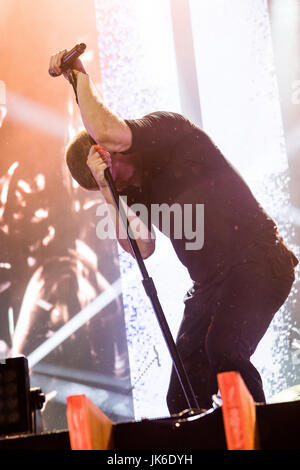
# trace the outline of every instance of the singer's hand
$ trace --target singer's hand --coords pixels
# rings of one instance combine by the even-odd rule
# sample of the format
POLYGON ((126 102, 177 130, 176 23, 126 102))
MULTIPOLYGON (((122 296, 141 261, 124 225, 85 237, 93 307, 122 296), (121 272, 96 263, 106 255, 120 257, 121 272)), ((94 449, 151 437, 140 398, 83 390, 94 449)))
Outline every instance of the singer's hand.
POLYGON ((87 160, 87 164, 93 176, 98 184, 100 189, 107 186, 107 183, 105 178, 104 171, 106 168, 111 167, 111 160, 110 153, 105 150, 101 147, 97 145, 91 147, 87 160))
MULTIPOLYGON (((68 50, 65 49, 51 56, 50 60, 49 69, 54 71, 57 75, 59 75, 63 74, 66 79, 68 79, 68 72, 63 73, 61 69, 61 65, 64 55, 68 53, 68 50)), ((72 69, 86 74, 86 71, 84 67, 80 58, 77 58, 72 65, 72 69)))

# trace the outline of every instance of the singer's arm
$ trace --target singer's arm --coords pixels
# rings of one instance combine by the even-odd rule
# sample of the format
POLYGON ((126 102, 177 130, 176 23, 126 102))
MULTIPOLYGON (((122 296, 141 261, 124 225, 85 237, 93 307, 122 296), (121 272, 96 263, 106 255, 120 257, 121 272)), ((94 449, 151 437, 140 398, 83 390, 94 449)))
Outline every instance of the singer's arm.
MULTIPOLYGON (((105 200, 107 209, 115 229, 115 234, 121 247, 130 254, 134 256, 124 227, 121 219, 115 208, 115 204, 105 177, 105 170, 111 163, 110 154, 100 149, 96 150, 97 146, 92 146, 87 159, 87 164, 98 185, 105 200)), ((130 231, 137 243, 140 252, 143 259, 149 258, 155 249, 155 234, 151 232, 145 224, 131 209, 121 197, 119 202, 120 202, 126 215, 129 225, 130 231)), ((101 237, 101 232, 97 235, 101 237)))
MULTIPOLYGON (((77 58, 73 65, 73 74, 75 75, 77 84, 76 88, 79 107, 85 128, 95 141, 110 152, 121 152, 130 148, 132 139, 131 131, 127 124, 106 106, 100 94, 97 90, 79 58, 77 58)), ((68 52, 65 50, 51 56, 49 68, 58 75, 62 74, 61 66, 63 57, 68 52)), ((69 79, 69 74, 67 71, 64 75, 66 79, 69 79)))
POLYGON ((81 72, 74 71, 77 79, 77 92, 78 102, 83 122, 86 129, 96 142, 100 144, 110 152, 121 152, 127 150, 131 145, 132 136, 131 131, 127 124, 105 105, 102 98, 88 75, 81 72))

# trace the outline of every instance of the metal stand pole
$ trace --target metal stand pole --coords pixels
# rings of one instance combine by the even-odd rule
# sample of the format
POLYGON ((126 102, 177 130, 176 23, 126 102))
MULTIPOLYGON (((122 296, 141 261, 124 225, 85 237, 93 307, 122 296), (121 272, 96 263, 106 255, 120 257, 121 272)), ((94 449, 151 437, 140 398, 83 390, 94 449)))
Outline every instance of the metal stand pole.
POLYGON ((126 231, 129 242, 139 267, 143 279, 142 281, 145 291, 151 302, 161 329, 168 348, 179 380, 181 385, 189 408, 195 409, 199 409, 199 406, 180 357, 178 351, 161 306, 153 280, 149 276, 136 241, 129 233, 129 223, 118 193, 115 187, 109 168, 106 168, 105 172, 105 177, 115 204, 117 210, 126 231))

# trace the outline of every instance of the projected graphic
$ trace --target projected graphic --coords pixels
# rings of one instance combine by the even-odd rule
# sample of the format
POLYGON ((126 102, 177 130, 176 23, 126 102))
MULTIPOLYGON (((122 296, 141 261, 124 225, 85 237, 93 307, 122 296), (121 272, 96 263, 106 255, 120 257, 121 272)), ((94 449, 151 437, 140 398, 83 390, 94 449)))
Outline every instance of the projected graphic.
MULTIPOLYGON (((70 194, 57 184, 56 189, 65 203, 60 210, 57 198, 55 203, 54 189, 47 180, 47 173, 27 174, 25 162, 14 162, 2 178, 1 193, 2 212, 1 223, 1 245, 2 249, 1 278, 2 347, 7 347, 13 357, 22 354, 26 356, 35 373, 52 374, 55 370, 59 376, 88 383, 91 379, 85 379, 86 374, 93 372, 100 387, 126 388, 130 397, 130 384, 122 301, 119 297, 122 288, 112 290, 106 276, 118 276, 118 263, 116 247, 111 241, 103 242, 99 248, 96 244, 93 210, 97 202, 73 212, 70 194), (72 330, 72 321, 82 311, 93 308, 91 315, 87 311, 80 326, 72 330), (55 339, 64 325, 65 333, 62 339, 49 347, 55 339), (105 300, 110 288, 113 294, 105 300)), ((107 390, 105 394, 111 413, 114 409, 112 398, 107 390)), ((123 401, 120 393, 114 403, 118 409, 123 401)), ((60 393, 53 384, 55 393, 60 393)), ((105 408, 105 399, 100 405, 105 408)))
MULTIPOLYGON (((47 397, 43 414, 45 430, 67 429, 65 408, 67 395, 84 393, 114 421, 131 420, 134 415, 117 243, 113 240, 99 241, 96 234, 96 208, 103 203, 100 193, 89 194, 76 185, 69 174, 64 161, 64 151, 71 134, 82 127, 71 91, 63 81, 55 82, 49 75, 41 76, 40 66, 47 75, 47 63, 51 54, 47 51, 46 36, 42 31, 36 31, 44 45, 40 52, 40 61, 34 60, 32 75, 26 78, 21 63, 24 58, 21 51, 7 64, 1 85, 1 108, 6 105, 7 114, 1 113, 0 144, 1 160, 0 169, 0 353, 2 358, 24 355, 29 359, 31 387, 40 387, 47 397), (62 98, 54 103, 53 96, 54 90, 62 98), (33 77, 38 81, 38 86, 32 87, 33 77), (17 84, 14 79, 16 71, 20 74, 17 84), (53 85, 52 94, 46 90, 53 85)), ((19 43, 17 39, 9 46, 18 51, 19 43)), ((7 2, 3 7, 17 7, 17 2, 7 2)), ((92 31, 89 36, 90 54, 93 50, 92 31)), ((7 16, 3 28, 10 28, 7 16)), ((27 41, 31 40, 31 33, 27 30, 27 41)), ((30 21, 26 1, 26 18, 30 21)), ((59 46, 51 44, 54 50, 59 46)))

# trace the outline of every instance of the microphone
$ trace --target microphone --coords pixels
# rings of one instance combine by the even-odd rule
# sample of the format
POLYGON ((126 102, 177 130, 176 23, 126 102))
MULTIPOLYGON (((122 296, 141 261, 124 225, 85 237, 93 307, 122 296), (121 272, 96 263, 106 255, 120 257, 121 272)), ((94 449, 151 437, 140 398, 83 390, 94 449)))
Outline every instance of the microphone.
MULTIPOLYGON (((72 63, 85 51, 86 47, 87 46, 83 43, 77 45, 62 57, 61 68, 62 72, 64 72, 71 68, 72 63)), ((61 74, 57 74, 51 69, 49 69, 49 73, 52 77, 56 77, 60 75, 61 74)))

